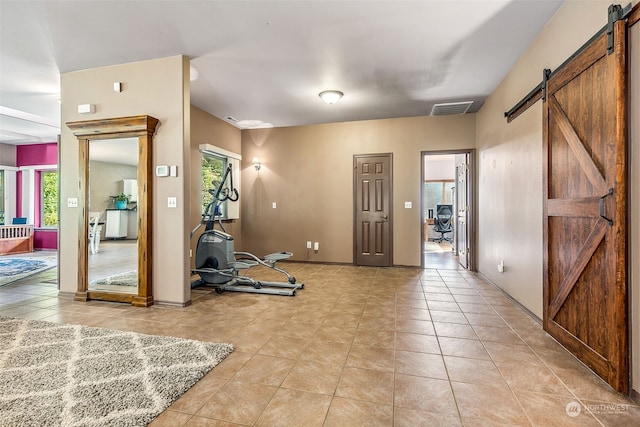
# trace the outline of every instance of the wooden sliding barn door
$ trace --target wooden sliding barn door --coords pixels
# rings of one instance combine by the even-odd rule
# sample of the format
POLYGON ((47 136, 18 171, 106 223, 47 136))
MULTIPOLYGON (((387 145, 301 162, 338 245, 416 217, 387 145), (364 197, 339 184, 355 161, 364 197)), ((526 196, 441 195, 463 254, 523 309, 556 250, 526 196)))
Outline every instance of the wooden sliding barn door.
POLYGON ((544 108, 544 270, 544 329, 618 391, 628 393, 628 324, 626 262, 626 95, 625 22, 619 21, 614 24, 614 52, 607 53, 607 34, 603 32, 569 62, 552 74, 547 81, 544 108))

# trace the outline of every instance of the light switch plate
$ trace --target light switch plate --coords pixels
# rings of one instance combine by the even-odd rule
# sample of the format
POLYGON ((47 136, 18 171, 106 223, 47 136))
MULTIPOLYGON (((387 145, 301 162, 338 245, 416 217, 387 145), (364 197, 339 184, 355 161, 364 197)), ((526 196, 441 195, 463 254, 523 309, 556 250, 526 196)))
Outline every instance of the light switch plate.
POLYGON ((168 197, 168 205, 166 205, 170 208, 176 208, 177 206, 177 198, 175 197, 168 197))
POLYGON ((412 208, 412 202, 410 201, 405 201, 404 207, 408 209, 412 208))
POLYGON ((78 199, 76 198, 68 198, 67 201, 67 207, 72 208, 77 208, 78 206, 78 199))

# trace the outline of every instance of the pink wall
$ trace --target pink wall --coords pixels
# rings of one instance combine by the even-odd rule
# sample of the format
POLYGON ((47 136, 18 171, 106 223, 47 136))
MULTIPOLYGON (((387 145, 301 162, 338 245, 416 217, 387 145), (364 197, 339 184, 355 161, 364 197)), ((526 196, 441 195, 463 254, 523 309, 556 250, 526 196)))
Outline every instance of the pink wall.
POLYGON ((57 143, 47 143, 43 144, 21 145, 17 146, 16 155, 16 164, 18 167, 23 166, 50 165, 55 165, 58 161, 58 150, 57 143))
MULTIPOLYGON (((56 165, 58 162, 58 148, 57 143, 46 143, 44 144, 18 145, 16 151, 16 166, 27 166, 56 165)), ((35 249, 57 249, 58 234, 57 230, 45 229, 36 229, 34 232, 34 245, 35 249)), ((22 216, 22 188, 20 176, 18 176, 17 183, 17 216, 22 216)), ((34 224, 40 224, 40 199, 39 194, 36 194, 34 224)), ((40 181, 41 177, 40 173, 36 173, 36 188, 40 189, 40 181)))
POLYGON ((57 250, 57 237, 58 233, 57 230, 45 230, 42 229, 34 231, 34 249, 44 249, 57 250))

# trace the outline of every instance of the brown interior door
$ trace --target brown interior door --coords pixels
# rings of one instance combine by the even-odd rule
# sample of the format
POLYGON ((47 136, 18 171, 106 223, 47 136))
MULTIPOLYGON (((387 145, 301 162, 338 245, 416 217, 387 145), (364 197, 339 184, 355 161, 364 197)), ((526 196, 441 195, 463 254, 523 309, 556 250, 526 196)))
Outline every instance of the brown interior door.
POLYGON ((391 154, 383 154, 379 155, 354 155, 354 199, 355 212, 354 231, 354 257, 356 265, 365 266, 391 266, 391 241, 392 237, 391 216, 391 176, 392 158, 391 154))
POLYGON ((603 33, 565 65, 549 77, 544 108, 544 278, 544 329, 618 391, 628 393, 628 334, 626 263, 626 109, 625 29, 623 21, 618 21, 614 26, 615 52, 607 55, 607 35, 603 33))
POLYGON ((467 269, 469 265, 468 258, 469 249, 468 234, 468 198, 469 194, 468 181, 468 160, 469 154, 459 154, 455 156, 456 170, 456 212, 456 250, 458 257, 459 263, 463 268, 467 269))

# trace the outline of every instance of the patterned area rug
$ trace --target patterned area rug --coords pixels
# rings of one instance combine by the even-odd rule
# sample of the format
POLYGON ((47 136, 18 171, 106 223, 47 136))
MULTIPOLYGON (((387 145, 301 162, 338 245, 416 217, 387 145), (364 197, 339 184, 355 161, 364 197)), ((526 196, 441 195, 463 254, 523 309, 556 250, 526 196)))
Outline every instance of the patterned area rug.
POLYGON ((221 344, 88 327, 4 317, 0 316, 0 415, 0 426, 145 426, 234 350, 231 344, 221 344))
POLYGON ((0 286, 13 282, 34 274, 39 273, 48 269, 56 266, 58 260, 54 257, 12 257, 10 258, 0 257, 0 286))

